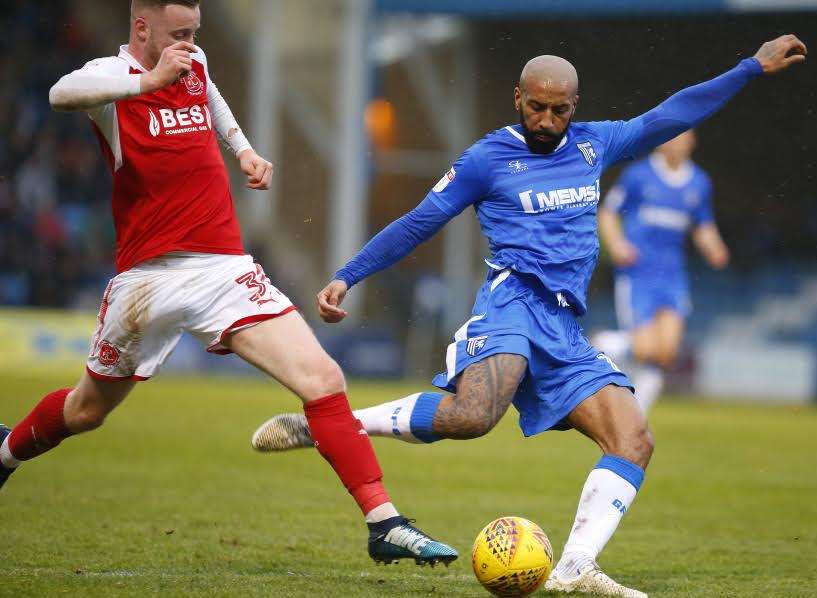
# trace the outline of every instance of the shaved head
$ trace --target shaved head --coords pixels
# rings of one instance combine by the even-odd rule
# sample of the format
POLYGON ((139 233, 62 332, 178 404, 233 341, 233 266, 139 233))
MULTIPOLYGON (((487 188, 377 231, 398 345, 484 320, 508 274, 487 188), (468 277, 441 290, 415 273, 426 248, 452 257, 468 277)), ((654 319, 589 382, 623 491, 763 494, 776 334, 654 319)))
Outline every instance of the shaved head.
POLYGON ((520 115, 520 124, 529 148, 536 153, 549 153, 555 150, 566 134, 579 101, 577 72, 571 63, 561 57, 549 55, 541 55, 529 60, 523 68, 518 85, 514 91, 515 106, 520 115))
POLYGON ((519 85, 520 89, 524 91, 540 87, 565 90, 571 95, 575 95, 578 91, 578 75, 576 70, 570 62, 560 57, 551 55, 541 55, 529 60, 524 67, 520 76, 519 85))

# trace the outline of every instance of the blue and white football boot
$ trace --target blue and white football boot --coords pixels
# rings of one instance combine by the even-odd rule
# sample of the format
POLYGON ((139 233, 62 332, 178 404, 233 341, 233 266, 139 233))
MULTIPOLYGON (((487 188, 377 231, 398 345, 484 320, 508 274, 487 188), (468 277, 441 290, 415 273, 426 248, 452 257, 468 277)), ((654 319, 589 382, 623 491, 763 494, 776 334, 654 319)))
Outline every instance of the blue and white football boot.
POLYGON ((368 550, 370 557, 377 563, 389 564, 395 563, 401 559, 414 559, 416 564, 421 565, 429 564, 433 567, 436 563, 442 563, 447 566, 459 557, 455 549, 432 538, 412 525, 413 521, 401 516, 396 516, 377 523, 368 524, 370 532, 368 550))

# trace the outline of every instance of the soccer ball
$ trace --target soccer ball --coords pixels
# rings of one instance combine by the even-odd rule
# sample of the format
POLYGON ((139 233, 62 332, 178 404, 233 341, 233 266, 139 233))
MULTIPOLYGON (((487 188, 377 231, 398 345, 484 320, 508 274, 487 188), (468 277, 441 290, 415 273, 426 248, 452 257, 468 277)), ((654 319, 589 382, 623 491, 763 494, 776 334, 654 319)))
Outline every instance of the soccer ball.
POLYGON ((472 548, 472 567, 479 582, 490 592, 496 596, 507 597, 518 597, 525 596, 535 591, 549 576, 553 565, 553 551, 548 537, 538 525, 521 517, 510 516, 497 519, 488 524, 478 535, 472 548))

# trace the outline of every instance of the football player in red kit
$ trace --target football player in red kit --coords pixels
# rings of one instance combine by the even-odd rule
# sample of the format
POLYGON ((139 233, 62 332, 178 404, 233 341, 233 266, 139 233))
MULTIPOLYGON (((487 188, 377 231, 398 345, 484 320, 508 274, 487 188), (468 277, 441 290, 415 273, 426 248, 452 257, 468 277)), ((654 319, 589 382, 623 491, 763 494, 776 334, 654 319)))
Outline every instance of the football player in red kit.
POLYGON ((273 165, 255 153, 209 75, 206 54, 193 43, 201 20, 198 0, 132 0, 129 43, 115 56, 94 60, 59 80, 49 94, 55 111, 87 111, 113 176, 112 206, 117 238, 117 273, 105 290, 85 372, 75 387, 57 390, 45 396, 15 428, 0 427, 0 487, 20 464, 58 446, 67 437, 96 429, 138 382, 154 376, 185 330, 200 340, 209 352, 237 354, 300 396, 317 447, 359 505, 369 526, 369 554, 378 562, 412 557, 419 563, 449 562, 457 557, 456 550, 425 535, 396 511, 383 485, 381 471, 369 439, 349 408, 342 371, 321 347, 288 298, 276 289, 262 270, 244 250, 218 137, 236 154, 251 189, 268 189, 273 165))

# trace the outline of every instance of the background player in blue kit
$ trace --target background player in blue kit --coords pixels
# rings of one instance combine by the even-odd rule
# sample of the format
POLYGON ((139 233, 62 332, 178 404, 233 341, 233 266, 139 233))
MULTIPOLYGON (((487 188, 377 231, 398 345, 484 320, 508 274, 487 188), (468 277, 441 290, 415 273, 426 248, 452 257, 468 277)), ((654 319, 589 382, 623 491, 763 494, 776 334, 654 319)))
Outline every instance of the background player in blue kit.
MULTIPOLYGON (((477 296, 472 317, 456 332, 446 354, 446 369, 433 382, 453 395, 427 391, 354 413, 369 434, 429 443, 444 438, 468 439, 486 434, 501 418, 512 401, 520 414, 520 426, 526 436, 552 429, 575 428, 595 441, 604 453, 584 484, 575 522, 560 559, 545 587, 549 590, 638 597, 646 595, 618 584, 600 570, 595 559, 612 535, 640 487, 653 450, 653 439, 627 378, 607 356, 593 348, 583 335, 576 318, 586 311, 586 292, 598 255, 596 215, 602 171, 619 161, 646 153, 715 113, 754 77, 778 72, 805 60, 806 46, 792 34, 765 43, 756 54, 717 78, 679 92, 645 114, 628 121, 572 122, 579 102, 577 73, 570 63, 556 56, 540 56, 527 62, 513 96, 521 123, 491 132, 469 148, 416 208, 378 233, 317 296, 320 315, 326 322, 339 322, 347 315, 340 305, 349 287, 402 258, 469 206, 474 207, 492 253, 485 282, 477 296)), ((252 442, 258 449, 277 450, 312 445, 305 419, 286 413, 267 422, 256 433, 252 442)))
POLYGON ((593 338, 593 344, 617 361, 631 352, 638 364, 631 373, 636 388, 635 397, 645 414, 663 389, 664 371, 674 363, 683 338, 685 319, 690 314, 691 306, 686 268, 685 248, 688 231, 701 254, 713 268, 722 269, 729 263, 729 253, 715 225, 711 202, 712 186, 707 174, 689 159, 696 143, 694 131, 687 131, 656 149, 649 157, 627 168, 607 195, 599 213, 599 232, 616 267, 615 298, 620 331, 603 331, 593 338))

